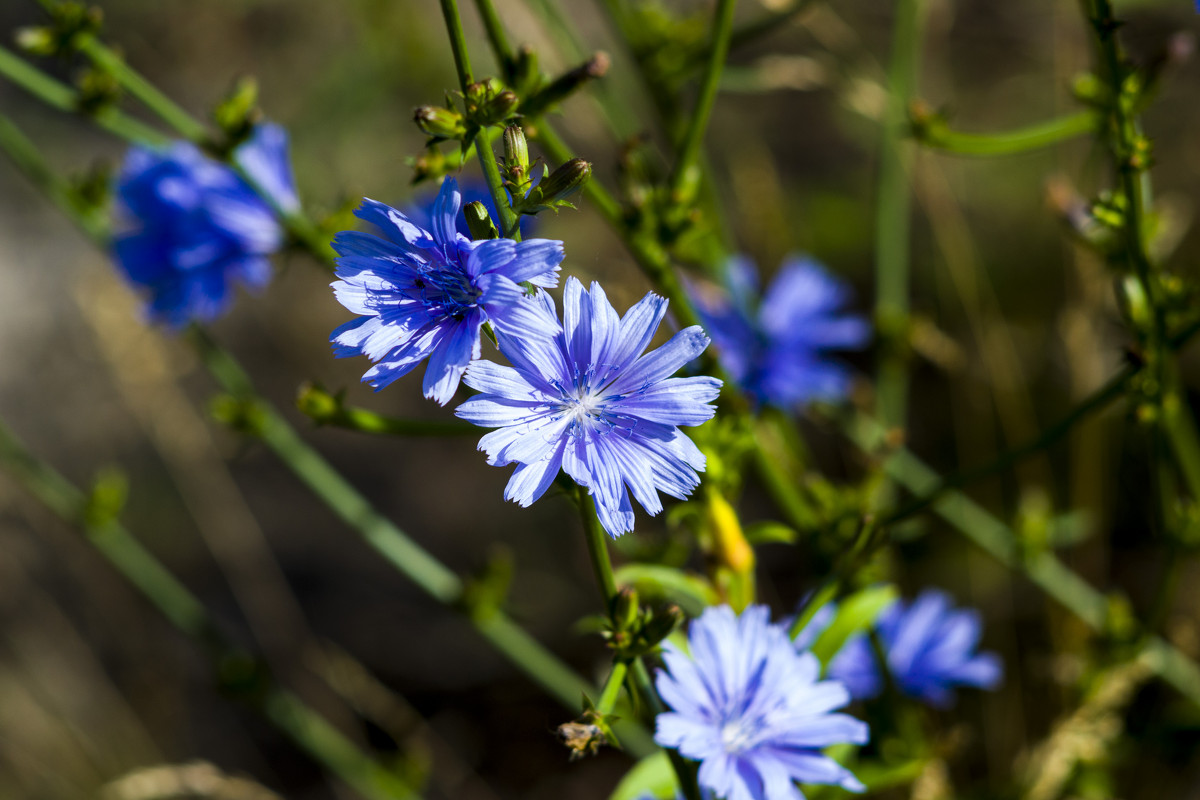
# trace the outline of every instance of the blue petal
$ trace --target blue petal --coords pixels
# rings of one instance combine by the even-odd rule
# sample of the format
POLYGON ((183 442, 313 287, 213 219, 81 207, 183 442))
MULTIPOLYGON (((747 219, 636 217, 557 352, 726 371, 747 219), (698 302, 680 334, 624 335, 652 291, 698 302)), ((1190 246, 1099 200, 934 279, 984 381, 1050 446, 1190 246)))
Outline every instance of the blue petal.
POLYGON ((297 211, 300 205, 296 192, 288 151, 288 139, 285 129, 275 124, 267 123, 256 126, 251 137, 235 151, 234 158, 247 174, 273 201, 281 209, 288 212, 297 211))
POLYGON ((622 394, 637 391, 668 377, 702 353, 709 343, 709 339, 699 326, 692 326, 678 332, 664 345, 642 356, 627 370, 608 387, 608 391, 614 394, 622 394))

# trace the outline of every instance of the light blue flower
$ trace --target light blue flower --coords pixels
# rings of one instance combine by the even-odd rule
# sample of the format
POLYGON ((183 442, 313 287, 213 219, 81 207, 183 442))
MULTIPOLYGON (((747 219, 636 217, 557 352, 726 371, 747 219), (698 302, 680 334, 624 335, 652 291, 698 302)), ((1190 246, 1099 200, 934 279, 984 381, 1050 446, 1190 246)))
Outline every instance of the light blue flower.
MULTIPOLYGON (((710 343, 698 325, 682 330, 661 347, 643 355, 665 313, 668 301, 649 293, 620 319, 597 282, 587 292, 579 281, 570 277, 565 285, 563 330, 556 338, 533 340, 502 330, 496 333, 500 349, 513 367, 478 360, 467 369, 465 383, 483 394, 464 402, 455 413, 476 425, 499 428, 479 440, 492 466, 518 465, 507 487, 505 497, 527 507, 544 493, 561 468, 578 484, 588 488, 605 531, 615 537, 634 528, 634 515, 626 484, 643 508, 653 516, 663 509, 657 492, 684 499, 698 484, 706 459, 677 425, 699 425, 712 417, 721 382, 709 377, 669 378, 710 343)), ((558 320, 550 295, 542 292, 540 308, 547 320, 558 320)))
POLYGON ((847 285, 827 273, 818 263, 806 257, 789 257, 759 303, 757 277, 753 263, 740 255, 726 262, 725 292, 694 283, 688 288, 705 328, 711 333, 721 363, 747 394, 759 402, 787 410, 814 399, 842 399, 848 391, 851 373, 847 366, 829 356, 829 350, 862 348, 870 338, 870 325, 860 316, 843 311, 851 296, 847 285))
POLYGON ((508 239, 473 241, 456 231, 461 199, 454 179, 444 180, 432 212, 429 229, 414 224, 408 216, 381 203, 366 198, 355 214, 378 228, 383 237, 355 231, 339 232, 332 243, 338 254, 336 275, 342 279, 332 284, 338 301, 359 317, 337 328, 330 337, 337 357, 364 355, 376 363, 362 378, 378 390, 414 369, 421 361, 428 359, 423 385, 425 396, 443 405, 453 397, 467 364, 480 356, 480 329, 486 321, 497 331, 532 339, 553 337, 560 329, 556 320, 548 320, 536 303, 526 297, 522 282, 544 287, 557 285, 557 271, 564 256, 562 242, 539 239, 518 242, 508 239))
MULTIPOLYGON (((947 707, 954 699, 953 687, 966 686, 989 689, 999 684, 1004 670, 999 657, 992 652, 976 653, 982 627, 978 612, 971 609, 954 609, 950 598, 943 592, 929 589, 921 593, 910 605, 898 600, 887 608, 877 621, 877 632, 887 659, 889 672, 901 692, 937 707, 947 707)), ((868 699, 882 692, 883 683, 875 653, 867 636, 860 635, 849 640, 829 664, 828 675, 844 683, 856 699, 868 699)))
POLYGON ((837 743, 866 743, 869 734, 866 724, 846 714, 831 713, 851 700, 846 688, 834 680, 819 680, 820 665, 813 654, 797 652, 783 625, 771 625, 767 606, 749 606, 739 618, 728 606, 710 607, 691 624, 688 635, 690 657, 671 642, 665 643, 663 657, 667 670, 658 672, 655 686, 671 711, 658 715, 654 740, 663 747, 676 748, 683 756, 700 762, 698 781, 716 797, 726 800, 798 800, 805 797, 793 783, 833 784, 852 791, 863 791, 863 785, 846 769, 820 751, 837 743))
MULTIPOLYGON (((117 180, 118 224, 125 229, 115 237, 113 246, 116 262, 129 281, 149 294, 147 314, 151 320, 179 328, 191 321, 209 322, 225 312, 232 301, 232 285, 239 283, 255 290, 266 285, 272 271, 267 257, 281 246, 284 233, 271 207, 230 167, 209 158, 190 143, 178 142, 164 150, 135 147, 128 152, 117 180)), ((257 127, 250 138, 234 152, 234 160, 282 211, 292 211, 299 208, 288 158, 287 135, 281 127, 269 124, 257 127)))

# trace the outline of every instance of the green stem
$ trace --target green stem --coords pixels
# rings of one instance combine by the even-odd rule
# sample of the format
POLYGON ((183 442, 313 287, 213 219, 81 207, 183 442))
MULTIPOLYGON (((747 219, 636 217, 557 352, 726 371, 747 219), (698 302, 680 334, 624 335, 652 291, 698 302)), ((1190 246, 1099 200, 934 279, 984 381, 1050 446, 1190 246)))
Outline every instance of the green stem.
POLYGON ((479 436, 479 428, 460 420, 419 420, 390 417, 362 408, 339 404, 330 410, 316 410, 306 406, 302 397, 298 404, 300 411, 311 418, 319 426, 330 426, 373 435, 387 435, 416 437, 479 436))
POLYGON ((508 40, 502 23, 491 0, 475 0, 475 4, 484 26, 489 42, 494 53, 504 79, 511 83, 513 76, 512 72, 513 64, 512 50, 508 40))
POLYGON ((108 224, 102 212, 97 209, 90 211, 82 207, 77 194, 69 184, 57 176, 48 166, 34 143, 26 137, 8 117, 0 114, 0 147, 9 157, 23 174, 37 187, 92 240, 106 242, 108 237, 108 224))
POLYGON ((875 233, 876 323, 888 339, 886 350, 881 357, 877 381, 877 412, 884 425, 903 427, 907 417, 908 371, 907 342, 908 337, 911 201, 908 174, 911 153, 905 145, 907 134, 907 107, 915 89, 922 0, 896 0, 893 28, 892 52, 888 75, 888 101, 881 141, 875 233))
POLYGON ((79 107, 77 92, 29 64, 7 49, 0 47, 0 75, 48 105, 58 110, 70 113, 85 113, 100 127, 123 139, 140 145, 157 146, 165 144, 170 140, 158 131, 110 106, 91 112, 82 112, 79 107))
POLYGON ((590 561, 602 599, 606 615, 613 611, 613 601, 617 593, 617 587, 608 550, 607 535, 599 521, 594 505, 585 486, 576 486, 576 501, 581 515, 590 561))
MULTIPOLYGON (((0 422, 0 464, 39 501, 66 522, 80 526, 95 549, 142 594, 144 598, 176 628, 205 647, 215 669, 235 658, 246 658, 223 635, 202 603, 121 525, 114 520, 90 520, 88 498, 49 466, 39 461, 0 422)), ((238 697, 259 710, 304 751, 365 797, 381 800, 416 798, 414 791, 397 776, 374 762, 299 698, 274 684, 264 672, 256 677, 269 682, 262 690, 235 692, 238 697)))
POLYGON ((208 140, 209 132, 206 127, 154 86, 140 74, 129 66, 121 56, 89 34, 78 38, 75 46, 98 67, 107 72, 131 95, 184 137, 195 142, 202 142, 208 140))
POLYGON ((627 662, 619 660, 615 661, 598 698, 595 708, 597 712, 603 715, 608 715, 612 713, 629 670, 627 662))
MULTIPOLYGON (((608 537, 599 520, 594 505, 585 487, 577 486, 576 501, 582 519, 590 560, 601 596, 606 616, 612 616, 617 587, 608 551, 608 537)), ((628 678, 631 684, 631 693, 640 698, 654 718, 666 710, 650 678, 649 672, 641 658, 634 658, 629 663, 628 678)), ((667 750, 681 787, 687 800, 701 800, 695 777, 695 769, 674 750, 667 750)), ((610 688, 606 685, 606 694, 610 688)), ((614 664, 614 674, 617 668, 614 664)))
POLYGON ((685 193, 685 188, 697 180, 697 166, 702 144, 720 84, 720 78, 729 50, 736 0, 718 0, 714 15, 711 47, 697 102, 688 119, 688 123, 681 141, 674 169, 670 178, 669 187, 672 198, 677 198, 685 193))
MULTIPOLYGON (((1095 631, 1103 631, 1108 621, 1108 599, 1065 565, 1051 551, 1023 552, 1016 536, 1010 528, 961 492, 950 491, 932 505, 932 510, 1001 563, 1025 575, 1029 580, 1095 631)), ((1147 633, 1142 640, 1140 659, 1194 704, 1200 707, 1200 667, 1175 647, 1158 636, 1147 633)), ((937 474, 907 449, 892 449, 882 468, 891 479, 915 494, 932 492, 942 481, 937 474)), ((885 442, 888 430, 877 421, 860 414, 851 419, 846 427, 849 436, 866 454, 876 452, 885 442)))
POLYGON ((489 192, 500 216, 501 232, 503 237, 519 241, 521 237, 519 224, 521 216, 513 212, 491 145, 481 138, 476 141, 477 154, 489 192))
POLYGON ((466 94, 470 85, 474 82, 461 18, 456 0, 440 0, 441 7, 451 45, 462 92, 466 94))
POLYGON ((913 124, 913 138, 926 147, 958 155, 983 157, 1012 155, 1047 147, 1072 138, 1097 131, 1102 120, 1093 110, 1087 110, 1005 132, 985 134, 976 134, 950 130, 944 123, 928 125, 913 124))
MULTIPOLYGON (((369 502, 291 428, 281 415, 256 393, 247 375, 233 359, 199 328, 191 329, 191 339, 204 365, 228 393, 254 407, 258 423, 256 434, 319 499, 399 571, 439 603, 459 609, 464 587, 460 578, 379 513, 369 502)), ((502 655, 565 706, 575 711, 582 693, 594 694, 594 689, 498 609, 465 609, 472 624, 502 655)), ((645 752, 653 748, 648 736, 639 728, 631 727, 621 733, 633 752, 645 752)))

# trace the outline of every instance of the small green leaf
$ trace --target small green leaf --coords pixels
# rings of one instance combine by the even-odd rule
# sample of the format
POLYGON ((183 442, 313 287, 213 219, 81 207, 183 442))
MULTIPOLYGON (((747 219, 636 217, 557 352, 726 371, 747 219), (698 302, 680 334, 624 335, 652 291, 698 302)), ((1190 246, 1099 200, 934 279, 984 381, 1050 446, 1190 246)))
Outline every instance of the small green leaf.
POLYGON ((622 779, 608 800, 636 800, 648 794, 665 800, 676 797, 677 785, 675 773, 665 751, 659 751, 640 760, 622 779))
POLYGON ((893 585, 876 586, 861 590, 840 603, 833 621, 820 635, 812 647, 812 651, 822 663, 827 665, 830 661, 841 649, 850 637, 870 627, 884 610, 897 599, 898 593, 893 585))
POLYGON ((751 524, 745 527, 745 535, 750 544, 777 543, 794 543, 797 538, 797 532, 791 527, 775 521, 766 521, 751 524))
POLYGON ((645 595, 652 597, 661 597, 677 604, 691 616, 697 616, 706 606, 718 604, 719 598, 716 592, 706 579, 699 576, 686 573, 674 568, 653 564, 629 564, 618 569, 614 575, 617 585, 632 585, 645 595))

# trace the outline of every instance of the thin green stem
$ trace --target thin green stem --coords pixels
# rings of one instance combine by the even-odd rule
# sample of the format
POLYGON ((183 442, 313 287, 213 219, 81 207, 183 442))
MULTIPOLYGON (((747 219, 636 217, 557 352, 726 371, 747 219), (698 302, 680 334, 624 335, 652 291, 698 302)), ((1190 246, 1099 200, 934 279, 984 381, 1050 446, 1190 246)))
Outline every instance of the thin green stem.
POLYGON ((208 139, 210 133, 206 127, 154 86, 135 70, 131 68, 121 56, 89 34, 79 37, 75 46, 96 65, 111 75, 127 91, 168 125, 190 141, 201 142, 208 139))
MULTIPOLYGON (((1010 528, 961 492, 949 491, 932 505, 932 510, 996 560, 1023 575, 1095 631, 1103 631, 1108 621, 1109 604, 1106 597, 1060 561, 1054 553, 1047 550, 1029 552, 1021 547, 1017 537, 1010 528)), ((1142 638, 1140 659, 1194 704, 1200 707, 1200 667, 1171 644, 1156 635, 1146 633, 1142 638)), ((933 491, 943 479, 907 449, 894 448, 881 467, 891 479, 915 494, 922 495, 933 491)), ((866 453, 876 452, 885 443, 888 428, 865 415, 859 414, 851 418, 845 428, 849 437, 866 453)))
POLYGON ((1047 147, 1085 134, 1097 132, 1102 119, 1095 111, 1087 110, 1005 132, 978 134, 951 130, 943 123, 914 123, 913 135, 917 142, 926 147, 957 155, 984 157, 1013 155, 1047 147))
POLYGON ((502 23, 491 0, 475 0, 475 5, 482 20, 489 42, 494 53, 502 74, 505 80, 511 82, 512 78, 513 59, 512 50, 508 40, 502 23))
MULTIPOLYGON (((245 660, 245 655, 226 640, 202 603, 119 523, 109 519, 91 519, 88 497, 49 466, 35 458, 0 421, 0 465, 48 509, 67 522, 81 527, 90 543, 173 626, 202 645, 208 653, 215 669, 233 659, 245 660)), ((256 691, 236 691, 237 685, 226 686, 241 700, 258 709, 299 747, 365 797, 380 800, 417 798, 413 791, 400 777, 374 762, 299 698, 274 684, 261 669, 255 680, 268 682, 256 691)))
POLYGON ((813 0, 794 0, 789 6, 766 14, 757 19, 734 28, 731 37, 730 48, 734 49, 754 42, 761 37, 779 30, 786 24, 813 5, 813 0))
POLYGON ((608 550, 608 538, 597 516, 595 508, 586 488, 582 486, 576 486, 576 501, 582 519, 590 560, 603 603, 606 614, 611 614, 613 606, 613 601, 617 593, 617 587, 608 550))
POLYGON ((37 148, 8 117, 0 114, 0 147, 26 177, 48 197, 60 210, 77 224, 92 241, 107 241, 108 231, 108 222, 99 210, 88 210, 81 206, 79 196, 68 183, 57 176, 48 166, 37 148))
POLYGON ((680 197, 685 191, 685 187, 696 182, 699 158, 704 137, 719 88, 721 75, 729 50, 736 0, 719 0, 715 10, 710 51, 697 102, 690 115, 679 147, 675 165, 670 178, 669 187, 672 197, 680 197))
MULTIPOLYGON (((400 572, 439 603, 459 609, 464 587, 462 580, 386 518, 377 512, 368 501, 311 447, 305 443, 277 411, 257 395, 247 375, 233 359, 199 328, 192 328, 190 338, 206 368, 229 394, 252 406, 257 423, 256 434, 316 496, 400 572)), ((592 687, 524 631, 499 608, 462 609, 476 629, 520 670, 569 709, 576 709, 581 693, 595 694, 592 687)), ((640 727, 623 730, 622 737, 634 752, 645 752, 654 747, 640 727)))
POLYGON ((48 105, 60 111, 84 114, 92 119, 100 127, 127 141, 141 145, 158 146, 166 144, 170 139, 158 131, 110 106, 86 113, 79 106, 77 92, 29 64, 7 49, 0 47, 0 75, 48 105))
POLYGON ((907 108, 915 89, 922 0, 896 0, 891 59, 888 74, 888 101, 881 142, 877 196, 875 237, 876 323, 888 339, 879 364, 877 380, 877 412, 884 425, 904 426, 907 416, 908 374, 907 340, 908 336, 910 251, 911 197, 908 175, 911 152, 905 141, 907 137, 907 108))
POLYGON ((461 18, 456 0, 440 0, 441 7, 451 45, 462 92, 466 94, 470 85, 474 82, 461 18))
POLYGON ((412 437, 478 436, 479 428, 460 420, 425 420, 405 419, 386 416, 370 410, 343 404, 340 399, 314 388, 304 391, 297 402, 298 409, 320 426, 331 426, 353 431, 375 435, 388 435, 412 437))

